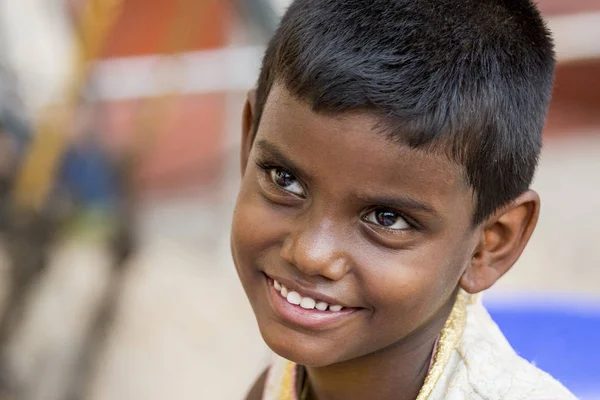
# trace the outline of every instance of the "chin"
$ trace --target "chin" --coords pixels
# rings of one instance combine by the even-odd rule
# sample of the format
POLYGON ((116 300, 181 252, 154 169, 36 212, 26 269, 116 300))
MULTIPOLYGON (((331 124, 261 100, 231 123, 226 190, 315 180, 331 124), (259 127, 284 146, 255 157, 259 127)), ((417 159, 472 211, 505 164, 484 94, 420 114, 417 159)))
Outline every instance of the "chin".
POLYGON ((313 367, 322 367, 336 363, 340 361, 342 357, 338 356, 337 351, 324 343, 319 343, 319 339, 302 334, 297 332, 296 335, 284 334, 267 329, 260 329, 264 341, 271 350, 278 355, 297 364, 313 367))

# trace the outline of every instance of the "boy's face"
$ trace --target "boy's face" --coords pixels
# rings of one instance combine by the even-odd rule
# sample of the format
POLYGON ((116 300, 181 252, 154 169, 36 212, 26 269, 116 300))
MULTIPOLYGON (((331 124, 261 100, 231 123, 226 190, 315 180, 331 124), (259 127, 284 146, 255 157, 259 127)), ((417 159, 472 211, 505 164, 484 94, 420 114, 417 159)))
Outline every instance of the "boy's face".
POLYGON ((258 132, 253 141, 248 126, 243 139, 243 177, 232 226, 232 252, 237 271, 255 313, 263 338, 274 351, 287 359, 310 366, 322 366, 362 356, 392 347, 409 349, 435 338, 451 309, 458 284, 477 247, 477 236, 471 224, 474 207, 472 192, 465 182, 460 168, 443 157, 393 143, 377 130, 378 118, 360 112, 329 116, 313 113, 308 105, 295 99, 280 85, 274 85, 265 106, 258 132), (288 303, 273 286, 274 279, 303 296, 345 306, 341 311, 307 309, 288 303))

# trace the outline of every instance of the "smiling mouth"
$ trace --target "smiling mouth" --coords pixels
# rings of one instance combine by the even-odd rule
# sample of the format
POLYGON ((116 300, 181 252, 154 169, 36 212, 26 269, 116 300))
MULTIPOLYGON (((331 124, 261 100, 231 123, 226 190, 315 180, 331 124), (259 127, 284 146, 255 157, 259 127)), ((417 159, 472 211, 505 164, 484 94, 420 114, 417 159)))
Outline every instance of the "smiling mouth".
POLYGON ((281 318, 294 326, 318 330, 325 329, 331 329, 343 323, 360 308, 346 307, 336 304, 331 304, 322 300, 305 295, 295 290, 290 290, 282 284, 265 275, 269 301, 273 309, 281 318))

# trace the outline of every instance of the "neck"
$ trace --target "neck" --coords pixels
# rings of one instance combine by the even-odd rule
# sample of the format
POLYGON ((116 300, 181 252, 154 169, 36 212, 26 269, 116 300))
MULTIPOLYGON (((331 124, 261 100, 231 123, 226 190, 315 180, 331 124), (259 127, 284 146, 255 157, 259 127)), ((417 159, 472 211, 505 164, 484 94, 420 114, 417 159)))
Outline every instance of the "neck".
POLYGON ((436 340, 452 308, 452 303, 448 308, 443 310, 442 318, 436 318, 425 328, 405 339, 377 352, 347 361, 323 367, 305 367, 310 387, 308 399, 313 400, 348 400, 372 398, 384 400, 412 400, 416 399, 428 373, 436 340))

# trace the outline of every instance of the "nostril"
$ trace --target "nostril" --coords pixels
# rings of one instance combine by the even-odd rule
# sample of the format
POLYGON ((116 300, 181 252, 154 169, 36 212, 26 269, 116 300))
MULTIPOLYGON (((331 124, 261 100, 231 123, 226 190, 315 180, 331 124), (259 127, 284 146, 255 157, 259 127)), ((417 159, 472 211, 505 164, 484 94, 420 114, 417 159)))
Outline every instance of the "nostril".
POLYGON ((333 261, 328 269, 327 274, 323 274, 330 279, 335 280, 340 280, 349 272, 350 268, 350 263, 344 258, 338 258, 333 261))

